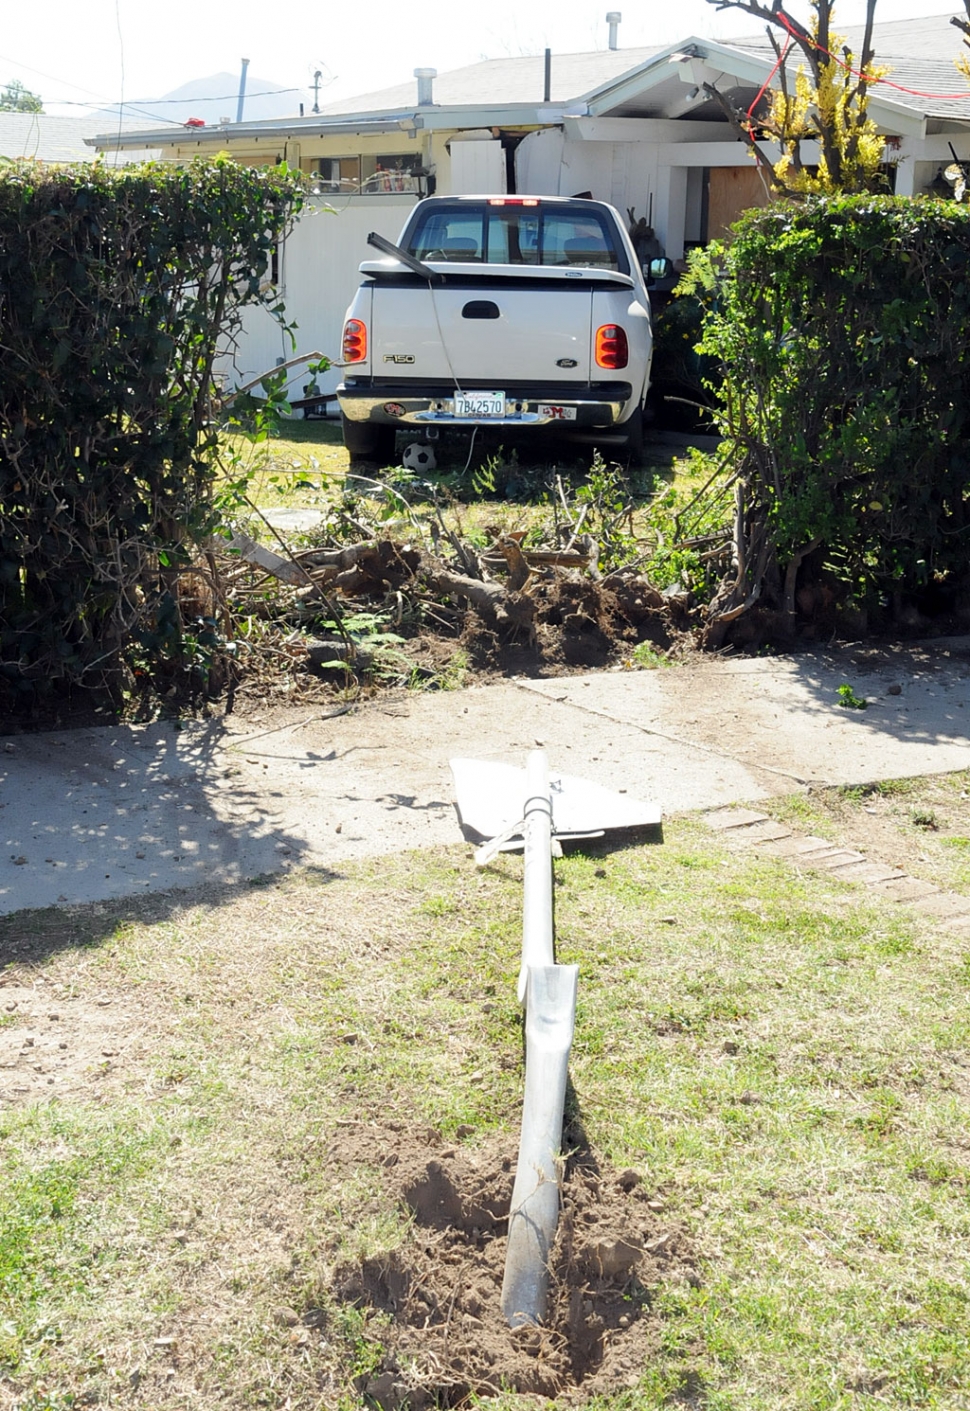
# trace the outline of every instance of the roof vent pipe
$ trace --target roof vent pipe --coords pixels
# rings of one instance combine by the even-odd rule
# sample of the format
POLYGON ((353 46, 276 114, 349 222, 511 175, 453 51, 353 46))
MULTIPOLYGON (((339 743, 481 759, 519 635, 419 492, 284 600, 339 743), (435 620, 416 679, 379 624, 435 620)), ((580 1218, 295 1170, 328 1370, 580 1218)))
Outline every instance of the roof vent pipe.
POLYGON ((246 88, 247 71, 250 61, 248 58, 241 58, 241 70, 236 117, 236 123, 241 123, 243 116, 246 88))
POLYGON ((437 76, 437 70, 433 68, 416 68, 413 72, 414 76, 418 81, 418 93, 417 100, 419 106, 428 106, 433 105, 433 81, 437 76))
POLYGON ((615 50, 618 48, 617 39, 617 34, 618 26, 622 19, 622 12, 612 11, 607 13, 606 18, 609 28, 609 42, 608 46, 610 50, 615 50))
POLYGON ((549 103, 551 99, 551 49, 546 48, 544 52, 544 102, 549 103))

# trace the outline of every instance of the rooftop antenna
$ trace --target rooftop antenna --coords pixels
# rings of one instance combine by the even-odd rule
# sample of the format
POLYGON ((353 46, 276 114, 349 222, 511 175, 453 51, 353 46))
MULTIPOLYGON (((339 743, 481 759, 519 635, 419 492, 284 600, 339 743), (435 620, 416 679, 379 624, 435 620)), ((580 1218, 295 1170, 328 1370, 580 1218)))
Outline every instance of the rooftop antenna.
POLYGON ((314 73, 313 78, 314 102, 312 111, 315 115, 319 113, 319 89, 322 76, 322 71, 318 68, 314 73))
POLYGON ((609 42, 608 46, 610 50, 615 50, 618 48, 617 37, 617 32, 618 26, 622 19, 622 13, 617 11, 612 11, 607 13, 606 18, 609 28, 609 42))
POLYGON ((242 122, 246 90, 246 86, 247 72, 250 61, 248 58, 241 58, 241 70, 236 117, 237 124, 242 122))

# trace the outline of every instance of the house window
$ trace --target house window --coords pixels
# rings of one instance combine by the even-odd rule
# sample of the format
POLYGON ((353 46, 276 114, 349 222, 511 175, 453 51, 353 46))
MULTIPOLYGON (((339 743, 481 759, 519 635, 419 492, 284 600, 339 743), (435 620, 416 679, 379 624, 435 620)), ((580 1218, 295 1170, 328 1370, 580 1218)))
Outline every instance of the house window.
POLYGON ((421 195, 420 180, 421 158, 419 153, 370 156, 361 157, 361 192, 366 193, 408 192, 421 195))
POLYGON ((322 158, 316 161, 314 175, 314 190, 319 194, 358 194, 361 180, 360 159, 357 155, 348 157, 322 158))

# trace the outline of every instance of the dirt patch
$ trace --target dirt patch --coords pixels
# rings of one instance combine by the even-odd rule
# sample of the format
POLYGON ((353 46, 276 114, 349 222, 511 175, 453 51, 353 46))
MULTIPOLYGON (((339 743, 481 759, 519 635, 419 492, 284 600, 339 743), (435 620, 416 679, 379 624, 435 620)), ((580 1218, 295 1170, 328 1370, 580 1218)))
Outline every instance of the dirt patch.
POLYGON ((0 1105, 57 1099, 98 1100, 110 1091, 148 1081, 158 1019, 130 991, 105 983, 93 993, 80 994, 72 983, 48 980, 24 967, 13 965, 0 973, 0 1105))
POLYGON ((651 1311, 651 1292, 661 1280, 697 1283, 689 1242, 681 1230, 663 1220, 663 1201, 644 1186, 637 1171, 614 1172, 586 1151, 567 1162, 562 1189, 562 1208, 551 1268, 551 1306, 545 1326, 509 1329, 500 1305, 516 1154, 498 1143, 479 1148, 443 1145, 436 1134, 394 1129, 378 1134, 371 1128, 337 1141, 336 1161, 373 1160, 376 1137, 389 1175, 389 1195, 403 1205, 413 1219, 411 1238, 398 1249, 339 1267, 334 1275, 337 1298, 362 1310, 380 1360, 359 1381, 359 1389, 385 1411, 460 1406, 471 1396, 495 1395, 504 1389, 577 1406, 597 1394, 636 1384, 659 1341, 660 1322, 651 1311))
POLYGON ((598 582, 578 577, 554 577, 528 585, 537 609, 531 632, 499 632, 471 612, 466 616, 461 640, 475 673, 484 678, 508 674, 561 674, 602 668, 628 658, 639 643, 646 641, 662 652, 674 646, 690 651, 690 643, 681 626, 677 612, 641 577, 633 574, 627 579, 598 582))

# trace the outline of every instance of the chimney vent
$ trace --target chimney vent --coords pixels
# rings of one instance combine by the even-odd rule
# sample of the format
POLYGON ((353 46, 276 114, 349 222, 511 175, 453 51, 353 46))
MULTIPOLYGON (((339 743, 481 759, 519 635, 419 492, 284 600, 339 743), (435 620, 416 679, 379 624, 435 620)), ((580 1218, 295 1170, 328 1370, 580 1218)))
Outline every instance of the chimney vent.
POLYGON ((433 95, 432 91, 433 81, 437 76, 437 70, 433 68, 416 68, 413 72, 415 77, 418 81, 418 96, 417 100, 419 106, 428 106, 433 105, 433 95))
POLYGON ((609 50, 615 50, 618 48, 617 39, 617 32, 618 26, 622 19, 622 12, 612 11, 607 13, 606 18, 609 28, 609 50))

